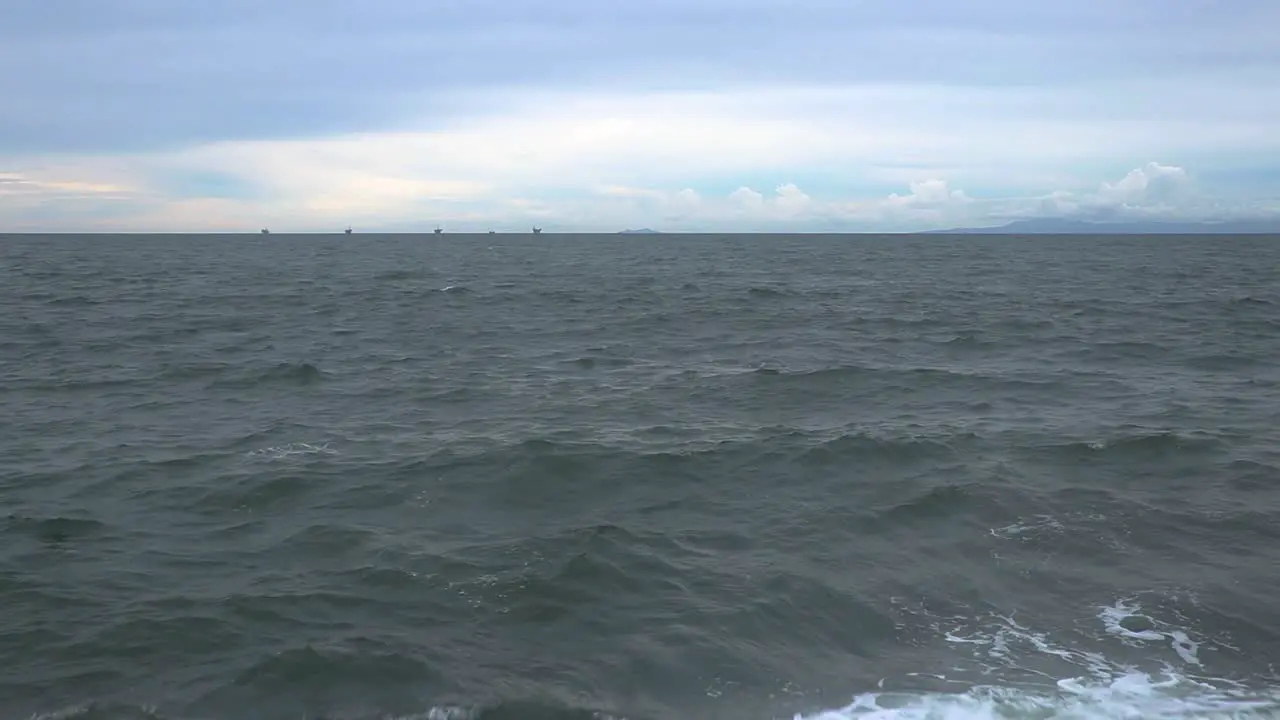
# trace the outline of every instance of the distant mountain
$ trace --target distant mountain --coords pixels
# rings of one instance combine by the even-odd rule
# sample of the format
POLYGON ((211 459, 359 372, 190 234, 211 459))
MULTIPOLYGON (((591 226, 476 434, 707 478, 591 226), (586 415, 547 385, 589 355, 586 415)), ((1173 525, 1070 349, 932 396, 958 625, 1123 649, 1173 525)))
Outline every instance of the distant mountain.
POLYGON ((925 231, 919 234, 1150 234, 1280 234, 1280 219, 1213 222, 1184 222, 1136 221, 1096 222, 1058 218, 1045 218, 1014 221, 1001 226, 981 228, 959 228, 925 231))
POLYGON ((640 229, 629 229, 621 231, 617 234, 629 235, 636 234, 662 234, 658 231, 647 228, 642 228, 640 229))

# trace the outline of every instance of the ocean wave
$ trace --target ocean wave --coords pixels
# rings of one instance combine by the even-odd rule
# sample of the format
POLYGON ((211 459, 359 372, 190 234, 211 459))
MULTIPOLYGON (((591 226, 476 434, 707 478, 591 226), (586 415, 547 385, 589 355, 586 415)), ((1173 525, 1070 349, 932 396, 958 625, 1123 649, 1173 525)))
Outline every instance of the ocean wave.
MULTIPOLYGON (((981 615, 940 615, 918 607, 913 612, 954 647, 971 649, 969 662, 955 662, 929 677, 943 684, 961 684, 957 690, 876 690, 857 695, 849 704, 838 709, 795 715, 806 720, 952 718, 959 720, 991 718, 1280 718, 1280 687, 1264 674, 1245 680, 1210 673, 1199 651, 1203 648, 1240 650, 1187 626, 1188 616, 1175 609, 1164 609, 1173 621, 1145 608, 1137 597, 1126 597, 1098 607, 1095 620, 1102 633, 1054 633, 1035 629, 1027 622, 994 612, 981 615), (1107 644, 1107 637, 1118 639, 1123 650, 1107 644)), ((912 684, 909 678, 897 678, 895 684, 912 684)))
POLYGON ((703 379, 716 379, 739 386, 748 382, 754 384, 753 393, 772 393, 816 392, 828 397, 844 393, 874 392, 876 397, 907 393, 915 395, 945 391, 975 402, 1014 392, 1023 395, 1030 393, 1056 394, 1066 387, 1067 376, 1063 374, 1030 374, 1007 370, 991 372, 937 367, 886 366, 875 364, 814 368, 763 367, 734 369, 708 369, 698 372, 703 379))
POLYGON ((1228 482, 1232 489, 1245 492, 1270 492, 1280 490, 1280 465, 1250 460, 1235 460, 1227 468, 1228 482))
POLYGON ((401 720, 642 720, 634 716, 622 716, 602 711, 547 702, 525 701, 499 701, 487 705, 473 706, 441 706, 433 708, 419 717, 406 716, 401 720))
MULTIPOLYGON (((817 698, 804 694, 766 700, 764 691, 730 680, 710 682, 701 700, 665 698, 655 685, 645 701, 627 703, 616 673, 636 661, 611 650, 601 658, 527 658, 567 684, 499 689, 487 700, 456 700, 477 694, 453 681, 466 665, 439 663, 436 645, 346 622, 354 603, 374 602, 379 594, 372 586, 366 598, 315 591, 275 597, 239 595, 224 602, 235 614, 221 621, 204 615, 208 606, 185 604, 186 617, 160 621, 137 606, 134 617, 88 639, 60 638, 64 652, 101 657, 161 657, 176 632, 187 652, 202 648, 209 657, 234 650, 259 628, 269 632, 256 638, 282 647, 277 652, 253 658, 227 679, 225 669, 203 680, 224 679, 198 697, 164 709, 105 700, 62 712, 66 718, 203 718, 263 717, 354 718, 669 718, 712 718, 833 720, 847 718, 1132 718, 1280 718, 1280 690, 1264 673, 1233 674, 1223 668, 1254 654, 1231 640, 1226 625, 1197 597, 1122 597, 1095 607, 1091 623, 1042 628, 1034 618, 962 605, 900 604, 900 620, 883 616, 823 579, 781 569, 751 587, 734 591, 731 567, 720 577, 706 577, 706 586, 730 591, 714 603, 683 607, 663 602, 663 593, 698 591, 693 577, 664 585, 646 570, 647 581, 616 583, 624 566, 617 558, 647 545, 670 546, 670 540, 604 524, 547 540, 544 549, 569 541, 557 560, 521 577, 519 587, 476 573, 483 565, 456 569, 474 576, 463 592, 484 592, 496 600, 517 590, 561 598, 561 612, 504 613, 497 625, 473 625, 467 633, 519 633, 521 628, 554 626, 571 606, 612 596, 614 609, 579 628, 607 635, 622 612, 650 648, 667 648, 648 659, 676 663, 671 672, 692 672, 703 657, 721 657, 720 674, 735 676, 724 650, 763 637, 788 638, 788 644, 758 648, 776 661, 765 674, 781 673, 799 658, 834 657, 874 664, 889 647, 919 646, 934 665, 896 670, 836 709, 814 710, 817 698), (617 599, 636 596, 643 587, 645 610, 617 599), (944 655, 931 648, 940 644, 953 650, 944 655), (591 686, 607 677, 612 688, 591 686), (593 679, 593 665, 605 673, 593 679)), ((447 621, 432 623, 442 642, 458 642, 447 621)), ((443 617, 442 608, 424 608, 423 617, 443 617)), ((501 557, 511 549, 492 547, 484 552, 501 557)))
POLYGON ((1268 716, 1277 712, 1276 507, 1280 485, 1274 416, 1278 326, 1265 243, 968 241, 694 238, 617 242, 610 238, 430 243, 388 236, 368 242, 343 239, 114 239, 109 253, 69 237, 13 241, 1 272, 19 305, 0 321, 0 385, 7 408, 0 541, 0 717, 12 720, 88 700, 63 714, 79 720, 391 720, 558 718, 702 719, 1268 716))
POLYGON ((330 375, 309 362, 280 362, 271 367, 258 369, 244 368, 233 376, 222 374, 212 380, 209 385, 209 389, 239 389, 244 390, 257 389, 263 386, 280 385, 294 385, 305 386, 314 384, 326 379, 330 375))
POLYGON ((441 449, 427 457, 408 461, 406 468, 442 470, 459 463, 471 467, 484 462, 506 467, 527 463, 542 464, 528 471, 555 473, 575 467, 575 463, 601 463, 601 467, 631 460, 649 459, 662 460, 723 458, 728 461, 748 457, 758 459, 778 455, 806 463, 854 463, 871 460, 921 460, 952 455, 963 445, 980 440, 977 434, 965 431, 894 430, 890 428, 837 427, 809 430, 790 427, 737 425, 725 427, 720 434, 707 427, 687 436, 666 425, 630 427, 625 432, 609 433, 598 430, 588 437, 566 430, 561 436, 525 437, 474 437, 441 449))
POLYGON ((1024 718, 1031 720, 1130 720, 1134 718, 1228 720, 1280 718, 1280 691, 1261 692, 1215 689, 1176 675, 1165 677, 1134 673, 1103 683, 1064 680, 1055 689, 1031 690, 1017 687, 981 686, 962 693, 868 693, 857 696, 846 708, 796 716, 796 720, 852 720, 858 718, 881 720, 985 720, 1024 718))
POLYGON ((1229 447, 1223 438, 1211 433, 1181 433, 1170 431, 1155 431, 1134 427, 1120 428, 1114 437, 1044 446, 1041 450, 1054 452, 1080 460, 1103 459, 1114 461, 1133 461, 1148 460, 1176 455, 1201 455, 1210 454, 1229 447))
POLYGON ((61 544, 66 542, 91 538, 107 531, 108 527, 104 522, 90 518, 54 517, 41 518, 18 515, 10 515, 0 532, 17 532, 49 544, 61 544))
MULTIPOLYGON (((336 713, 322 712, 307 713, 304 709, 301 715, 289 715, 290 720, 366 720, 649 720, 633 716, 625 716, 548 701, 526 700, 513 700, 468 704, 444 704, 419 711, 396 712, 348 710, 336 713)), ((204 714, 194 715, 162 709, 152 705, 133 705, 125 703, 89 703, 51 712, 34 713, 23 720, 235 720, 264 717, 261 707, 255 711, 212 716, 204 714)), ((358 708, 360 703, 351 703, 358 708)))

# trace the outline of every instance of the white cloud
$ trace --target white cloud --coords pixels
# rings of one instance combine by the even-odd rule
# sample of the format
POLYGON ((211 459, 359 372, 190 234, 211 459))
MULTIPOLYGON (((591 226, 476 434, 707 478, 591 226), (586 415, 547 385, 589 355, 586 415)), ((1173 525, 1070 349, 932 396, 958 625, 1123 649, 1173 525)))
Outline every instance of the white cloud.
POLYGON ((955 204, 963 204, 971 201, 962 190, 950 190, 946 180, 933 178, 910 183, 910 194, 906 195, 891 194, 887 201, 889 205, 910 209, 917 209, 936 210, 955 204))
MULTIPOLYGON (((606 229, 663 222, 700 229, 779 227, 787 223, 848 223, 869 229, 909 229, 973 221, 993 213, 1014 214, 1185 210, 1193 186, 1181 167, 1147 162, 1150 158, 1187 157, 1207 160, 1280 152, 1280 140, 1264 112, 1227 117, 1195 113, 1109 116, 1106 107, 1091 116, 1072 103, 1093 95, 1022 88, 943 88, 859 86, 815 88, 736 88, 717 93, 589 94, 510 92, 504 108, 411 131, 351 134, 283 141, 224 141, 141 155, 0 158, 0 164, 65 205, 92 188, 117 195, 134 210, 128 217, 117 213, 93 227, 148 230, 217 229, 251 231, 264 225, 297 231, 330 230, 350 223, 362 227, 425 228, 440 222, 458 230, 526 226, 533 220, 562 229, 606 229), (175 185, 174 177, 227 177, 247 189, 240 195, 219 197, 175 185), (1135 171, 1108 182, 1087 168, 1121 162, 1135 171), (828 185, 788 180, 814 174, 832 179, 828 185), (854 195, 841 186, 884 188, 854 195)), ((55 222, 47 211, 38 217, 0 193, 0 217, 14 224, 55 222)))
POLYGON ((0 172, 0 195, 24 195, 75 196, 120 195, 131 193, 131 188, 120 184, 71 179, 44 179, 23 174, 0 172))
POLYGON ((1130 171, 1124 178, 1114 183, 1104 183, 1098 193, 1100 198, 1126 204, 1157 204, 1175 200, 1189 189, 1189 177, 1186 171, 1180 167, 1161 165, 1155 162, 1149 162, 1143 166, 1130 171))
POLYGON ((1182 218, 1263 215, 1276 210, 1275 205, 1240 204, 1236 213, 1224 212, 1220 202, 1209 196, 1197 194, 1185 168, 1150 161, 1114 181, 1103 181, 1089 191, 1056 190, 1040 195, 974 197, 938 177, 910 182, 906 194, 894 192, 878 197, 816 199, 793 183, 783 184, 768 194, 744 185, 722 196, 700 196, 688 190, 675 192, 639 187, 612 189, 614 197, 643 200, 643 205, 596 207, 597 213, 578 207, 575 217, 597 222, 615 219, 638 223, 657 216, 683 222, 671 230, 711 231, 726 223, 753 231, 820 230, 909 231, 944 227, 985 226, 1025 217, 1075 217, 1085 219, 1166 217, 1170 219, 1182 218))
POLYGON ((786 183, 776 187, 770 196, 747 186, 741 186, 730 193, 723 200, 709 204, 704 202, 698 204, 705 217, 708 213, 715 215, 732 214, 739 218, 754 221, 775 221, 793 219, 801 219, 819 206, 814 200, 794 183, 786 183))
POLYGON ((675 197, 677 204, 689 207, 695 207, 701 202, 701 198, 697 192, 690 188, 686 188, 676 193, 675 197))
POLYGON ((788 183, 778 187, 776 191, 777 197, 773 200, 773 204, 783 215, 791 217, 802 215, 813 206, 813 199, 792 183, 788 183))
POLYGON ((748 212, 755 212, 764 207, 764 199, 762 194, 747 187, 743 186, 736 189, 729 196, 730 201, 740 210, 748 212))
POLYGON ((1055 190, 1038 198, 1038 203, 1018 208, 1015 214, 1024 216, 1102 218, 1149 218, 1159 216, 1171 219, 1188 218, 1219 214, 1218 200, 1208 195, 1197 192, 1190 174, 1182 167, 1148 162, 1132 170, 1116 181, 1104 181, 1094 191, 1076 192, 1065 190, 1055 190))

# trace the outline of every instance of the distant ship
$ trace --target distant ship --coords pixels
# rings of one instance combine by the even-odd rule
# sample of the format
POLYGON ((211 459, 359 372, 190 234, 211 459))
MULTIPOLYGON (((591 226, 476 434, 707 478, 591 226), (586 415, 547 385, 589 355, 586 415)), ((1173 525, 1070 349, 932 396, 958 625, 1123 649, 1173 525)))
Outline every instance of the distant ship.
POLYGON ((350 235, 348 234, 352 234, 353 230, 349 225, 345 230, 344 233, 350 235))
POLYGON ((442 229, 438 226, 434 229, 433 233, 438 235, 442 233, 442 229))
POLYGON ((536 227, 536 226, 532 228, 533 233, 535 234, 539 234, 542 232, 542 228, 536 227))
POLYGON ((488 234, 495 234, 495 232, 494 230, 490 230, 489 229, 488 234))
POLYGON ((260 230, 261 234, 265 235, 270 233, 269 229, 265 228, 264 228, 260 230))

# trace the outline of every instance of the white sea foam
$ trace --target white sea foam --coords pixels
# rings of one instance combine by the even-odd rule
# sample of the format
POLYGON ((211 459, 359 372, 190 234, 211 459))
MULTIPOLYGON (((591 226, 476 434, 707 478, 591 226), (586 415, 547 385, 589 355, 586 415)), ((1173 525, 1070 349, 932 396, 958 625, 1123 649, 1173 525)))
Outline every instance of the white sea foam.
POLYGON ((1108 633, 1116 634, 1127 640, 1134 641, 1168 641, 1171 647, 1187 665, 1201 665, 1198 654, 1199 643, 1192 640, 1185 630, 1168 626, 1143 614, 1141 606, 1131 599, 1122 599, 1110 606, 1102 607, 1099 615, 1108 633), (1136 625, 1125 623, 1135 619, 1141 621, 1136 625))
POLYGON ((997 538, 1008 539, 1028 535, 1063 531, 1063 525, 1055 518, 1049 515, 1037 515, 1033 519, 1023 520, 998 528, 990 528, 989 533, 997 538))
POLYGON ((977 686, 964 693, 869 693, 857 696, 847 707, 798 717, 807 720, 844 720, 852 718, 869 718, 911 720, 990 720, 1010 718, 1064 719, 1205 718, 1280 718, 1280 697, 1275 693, 1249 693, 1216 689, 1178 676, 1154 677, 1141 673, 1131 673, 1105 683, 1069 679, 1058 682, 1057 688, 1035 691, 994 686, 977 686))
POLYGON ((336 454, 336 451, 330 448, 328 443, 316 444, 302 442, 293 443, 254 450, 247 453, 247 457, 256 459, 271 460, 280 460, 299 455, 327 454, 329 455, 336 454))
POLYGON ((1204 678, 1198 651, 1202 643, 1189 629, 1176 627, 1144 613, 1141 604, 1129 597, 1099 608, 1096 617, 1105 633, 1088 649, 1068 646, 1009 617, 994 615, 981 620, 928 616, 931 624, 948 643, 968 648, 977 668, 960 663, 965 671, 977 669, 982 680, 959 692, 870 692, 858 695, 845 707, 795 717, 799 720, 850 720, 855 718, 966 720, 1017 718, 1107 719, 1115 718, 1280 718, 1280 689, 1224 678, 1204 678), (1151 667, 1142 669, 1107 658, 1107 638, 1115 638, 1128 649, 1143 649, 1151 667), (1008 680, 1015 676, 1030 676, 1031 682, 1008 680))

